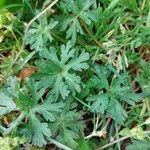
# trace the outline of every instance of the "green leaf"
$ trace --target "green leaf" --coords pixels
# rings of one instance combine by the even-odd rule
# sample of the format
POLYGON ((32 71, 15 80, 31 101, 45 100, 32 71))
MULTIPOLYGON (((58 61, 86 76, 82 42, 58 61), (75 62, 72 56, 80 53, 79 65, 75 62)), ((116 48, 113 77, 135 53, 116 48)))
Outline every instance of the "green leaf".
POLYGON ((68 42, 66 46, 64 45, 61 46, 61 50, 60 59, 58 57, 56 53, 56 50, 52 47, 51 46, 50 51, 46 50, 40 52, 40 56, 44 58, 45 59, 41 59, 38 61, 36 63, 39 68, 40 71, 39 72, 36 77, 36 73, 35 76, 36 79, 38 75, 39 76, 41 80, 41 85, 45 86, 45 88, 46 88, 50 87, 51 89, 50 93, 54 94, 56 98, 56 100, 60 94, 64 100, 69 94, 71 91, 74 95, 76 91, 79 92, 82 90, 80 88, 81 80, 80 76, 76 75, 75 72, 76 71, 81 71, 88 68, 88 64, 85 62, 89 59, 89 55, 87 52, 83 51, 82 50, 80 54, 76 53, 75 49, 71 49, 72 45, 71 42, 68 42))
POLYGON ((17 94, 19 87, 19 85, 17 81, 17 78, 15 77, 9 76, 11 77, 8 77, 6 84, 6 89, 5 90, 7 94, 8 92, 10 97, 17 96, 18 92, 17 94))
POLYGON ((127 117, 127 113, 122 106, 122 102, 125 102, 131 105, 133 105, 141 99, 141 96, 137 94, 132 91, 130 86, 126 83, 127 77, 127 76, 122 74, 120 75, 118 74, 116 70, 108 65, 104 66, 100 65, 95 65, 93 69, 94 73, 94 77, 90 79, 90 84, 89 82, 87 86, 87 87, 96 89, 97 93, 87 98, 87 101, 91 102, 91 111, 94 112, 104 114, 106 114, 113 118, 116 122, 116 123, 121 124, 124 122, 127 117), (114 77, 116 78, 112 78, 112 74, 114 77))
POLYGON ((92 96, 87 98, 87 101, 94 101, 94 102, 91 106, 91 111, 94 112, 101 112, 99 113, 104 114, 108 107, 109 99, 107 96, 108 95, 95 95, 97 96, 92 96))
POLYGON ((11 98, 3 93, 1 91, 0 93, 0 116, 4 115, 11 112, 12 110, 16 109, 16 105, 13 101, 12 98, 11 98))
POLYGON ((46 143, 45 136, 47 137, 50 137, 51 136, 51 132, 49 128, 48 129, 48 124, 46 123, 42 123, 37 119, 35 115, 31 114, 30 115, 30 121, 25 130, 23 131, 25 136, 30 140, 32 141, 32 144, 40 147, 44 145, 46 145, 47 141, 46 143))
POLYGON ((149 11, 146 24, 147 27, 150 27, 150 9, 149 11))
POLYGON ((63 31, 67 29, 66 36, 67 40, 69 38, 71 38, 71 41, 75 42, 76 41, 77 33, 83 34, 84 33, 80 22, 80 19, 84 21, 88 25, 92 23, 92 21, 94 21, 96 22, 97 20, 95 11, 91 11, 90 8, 93 5, 94 1, 95 0, 81 0, 76 2, 75 0, 71 0, 71 1, 64 0, 61 4, 61 7, 64 13, 63 22, 62 20, 61 30, 63 30, 63 31), (72 13, 72 16, 70 16, 70 13, 72 13))
POLYGON ((7 6, 14 4, 20 4, 20 1, 18 0, 13 0, 13 2, 10 0, 1 0, 0 3, 0 10, 2 7, 2 9, 6 7, 7 6))
POLYGON ((49 20, 51 21, 49 22, 48 22, 46 17, 44 17, 40 20, 38 20, 38 23, 33 23, 32 28, 28 30, 27 34, 25 41, 26 39, 26 44, 30 44, 31 45, 31 49, 33 49, 37 51, 38 51, 42 50, 45 46, 46 43, 47 45, 47 42, 52 42, 53 38, 51 34, 51 30, 53 30, 58 23, 58 21, 49 20))
POLYGON ((124 136, 131 136, 130 129, 129 128, 126 128, 122 129, 119 133, 119 135, 124 136))
MULTIPOLYGON (((8 127, 4 130, 4 134, 9 134, 13 129, 17 127, 19 128, 19 125, 22 124, 23 126, 21 130, 22 130, 22 135, 25 135, 27 139, 31 141, 33 145, 40 146, 40 147, 46 144, 46 138, 51 136, 51 132, 47 122, 53 122, 55 121, 57 116, 56 114, 61 112, 61 110, 64 106, 65 105, 61 102, 57 103, 54 103, 53 96, 50 97, 43 100, 42 97, 45 91, 42 87, 41 89, 39 85, 41 83, 37 82, 36 82, 32 79, 30 79, 27 84, 23 91, 19 92, 16 98, 16 101, 17 109, 20 113, 20 115, 14 120, 10 123, 8 127), (23 122, 23 119, 27 118, 28 122, 28 123, 23 122)), ((12 103, 9 98, 2 95, 5 99, 6 101, 10 100, 9 104, 7 101, 7 105, 14 106, 10 104, 14 104, 12 100, 12 103)), ((6 113, 10 113, 10 111, 15 111, 16 107, 13 107, 6 113)))
POLYGON ((106 8, 107 11, 115 7, 119 1, 120 0, 112 0, 107 9, 106 8))
POLYGON ((85 140, 83 136, 80 136, 79 140, 77 141, 79 141, 79 145, 77 149, 78 150, 92 150, 92 149, 89 143, 85 140))
POLYGON ((62 102, 56 103, 51 103, 53 102, 48 100, 43 103, 43 104, 38 106, 34 108, 34 111, 42 115, 45 119, 45 120, 49 121, 48 120, 52 122, 55 121, 56 115, 55 116, 54 111, 56 113, 57 112, 61 112, 61 108, 65 106, 64 105, 62 102))
POLYGON ((150 79, 150 63, 142 60, 140 63, 141 67, 140 72, 141 70, 141 74, 137 76, 137 79, 136 79, 139 83, 142 88, 142 90, 146 93, 150 93, 150 81, 149 83, 150 79))
POLYGON ((115 121, 116 123, 121 124, 124 122, 127 117, 127 113, 123 108, 121 104, 116 100, 111 100, 109 103, 108 109, 107 110, 107 114, 112 117, 115 121))
POLYGON ((148 141, 135 141, 134 139, 133 144, 127 146, 127 150, 149 150, 150 148, 150 142, 148 141))
POLYGON ((66 104, 63 110, 60 115, 57 116, 56 122, 50 124, 51 128, 54 135, 57 133, 58 133, 56 139, 61 143, 63 143, 68 146, 74 149, 78 146, 77 139, 78 139, 80 134, 84 127, 84 125, 82 119, 81 112, 77 112, 76 108, 76 104, 72 102, 74 100, 70 97, 66 100, 66 104))

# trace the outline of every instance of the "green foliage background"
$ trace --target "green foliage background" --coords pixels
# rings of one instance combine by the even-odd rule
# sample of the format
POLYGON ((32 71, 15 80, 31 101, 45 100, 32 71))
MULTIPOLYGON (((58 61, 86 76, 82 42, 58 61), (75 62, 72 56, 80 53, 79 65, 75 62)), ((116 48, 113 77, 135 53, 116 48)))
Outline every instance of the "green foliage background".
POLYGON ((0 130, 1 136, 0 149, 4 143, 4 148, 9 150, 22 148, 43 150, 47 147, 54 149, 58 148, 68 150, 99 150, 104 148, 116 150, 149 149, 150 119, 150 52, 150 0, 66 0, 56 1, 54 6, 39 17, 36 17, 43 11, 54 1, 48 0, 43 1, 39 0, 5 1, 1 0, 0 3, 0 130))

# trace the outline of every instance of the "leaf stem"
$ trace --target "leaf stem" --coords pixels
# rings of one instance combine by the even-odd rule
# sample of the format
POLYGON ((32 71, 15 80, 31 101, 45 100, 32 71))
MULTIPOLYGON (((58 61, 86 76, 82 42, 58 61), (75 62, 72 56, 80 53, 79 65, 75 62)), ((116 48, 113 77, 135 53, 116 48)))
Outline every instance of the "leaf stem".
MULTIPOLYGON (((128 138, 132 138, 130 136, 127 136, 120 138, 114 141, 103 146, 95 150, 102 150, 111 146, 115 144, 124 140, 128 138)), ((150 130, 146 131, 144 131, 144 134, 150 134, 150 130)))
POLYGON ((93 132, 89 135, 85 137, 85 139, 89 139, 93 137, 98 137, 98 135, 96 131, 94 129, 93 132))
POLYGON ((49 138, 49 141, 54 144, 58 147, 64 150, 74 150, 62 144, 55 140, 51 138, 49 138))
MULTIPOLYGON (((116 139, 119 139, 119 135, 118 131, 119 131, 118 127, 115 123, 116 135, 116 139)), ((120 143, 120 142, 117 143, 118 149, 119 150, 121 150, 120 143)))
POLYGON ((92 108, 90 106, 79 99, 80 98, 75 97, 75 99, 85 106, 89 108, 92 108))
POLYGON ((104 149, 113 145, 126 139, 130 137, 128 136, 124 136, 126 137, 123 137, 114 141, 103 146, 95 150, 100 150, 104 149))

